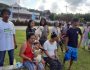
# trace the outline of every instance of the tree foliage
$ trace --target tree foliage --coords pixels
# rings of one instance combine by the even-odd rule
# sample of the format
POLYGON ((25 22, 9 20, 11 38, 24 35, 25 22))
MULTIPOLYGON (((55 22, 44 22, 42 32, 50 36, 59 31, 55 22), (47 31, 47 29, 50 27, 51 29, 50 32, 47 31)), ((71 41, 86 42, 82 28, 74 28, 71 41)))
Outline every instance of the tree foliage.
POLYGON ((78 14, 80 13, 76 14, 72 14, 72 13, 67 14, 63 13, 59 14, 51 13, 52 14, 48 17, 52 20, 60 20, 67 21, 67 22, 72 20, 72 18, 78 18, 82 21, 85 21, 90 22, 90 13, 84 14, 78 14))

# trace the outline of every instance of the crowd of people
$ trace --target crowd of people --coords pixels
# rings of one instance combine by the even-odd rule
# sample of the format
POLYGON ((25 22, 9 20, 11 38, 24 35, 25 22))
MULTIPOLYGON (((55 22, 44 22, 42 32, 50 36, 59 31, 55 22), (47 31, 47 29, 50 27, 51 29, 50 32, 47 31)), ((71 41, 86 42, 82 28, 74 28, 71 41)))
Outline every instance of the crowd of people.
MULTIPOLYGON (((70 61, 70 66, 69 64, 68 70, 71 70, 71 67, 73 63, 73 61, 77 61, 78 55, 78 48, 82 45, 83 48, 85 49, 87 45, 89 51, 90 49, 90 26, 86 24, 85 25, 83 31, 79 28, 79 24, 80 22, 78 18, 76 18, 72 19, 71 24, 72 25, 66 25, 68 24, 63 25, 62 23, 56 22, 54 24, 50 30, 49 27, 47 23, 46 19, 42 18, 38 27, 35 27, 35 23, 34 20, 30 20, 28 23, 26 31, 26 40, 21 47, 19 55, 23 60, 23 66, 27 68, 29 70, 45 70, 45 67, 48 63, 50 70, 62 70, 64 65, 66 61, 70 61), (60 46, 62 52, 65 53, 64 60, 63 58, 63 63, 61 62, 60 61, 57 54, 57 50, 60 46), (78 41, 79 36, 77 35, 80 35, 80 40, 78 41), (48 38, 48 35, 50 35, 50 38, 48 38)), ((8 51, 10 65, 13 65, 14 59, 14 49, 18 48, 17 47, 17 45, 15 35, 15 30, 14 25, 9 19, 11 12, 7 9, 3 9, 1 13, 2 20, 1 18, 0 23, 0 67, 3 66, 5 55, 6 51, 8 51)))

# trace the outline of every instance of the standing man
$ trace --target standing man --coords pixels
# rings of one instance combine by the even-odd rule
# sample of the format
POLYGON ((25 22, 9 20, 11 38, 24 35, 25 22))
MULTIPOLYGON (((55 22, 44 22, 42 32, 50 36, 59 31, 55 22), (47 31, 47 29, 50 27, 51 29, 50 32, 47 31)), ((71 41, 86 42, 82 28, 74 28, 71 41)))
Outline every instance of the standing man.
POLYGON ((78 49, 80 46, 82 39, 82 34, 81 29, 77 27, 79 23, 79 19, 75 18, 72 20, 72 27, 67 30, 66 37, 66 42, 65 43, 66 47, 66 51, 64 59, 64 65, 66 60, 67 61, 70 60, 70 64, 68 70, 71 70, 71 67, 73 63, 73 61, 77 61, 77 57, 78 49), (80 33, 80 41, 78 43, 78 36, 80 33))
POLYGON ((13 65, 14 57, 14 48, 16 48, 16 44, 15 35, 15 29, 13 24, 10 20, 9 22, 9 18, 11 13, 8 9, 4 9, 1 11, 1 15, 2 19, 0 21, 0 66, 3 66, 4 62, 5 54, 7 50, 8 52, 10 65, 13 65))

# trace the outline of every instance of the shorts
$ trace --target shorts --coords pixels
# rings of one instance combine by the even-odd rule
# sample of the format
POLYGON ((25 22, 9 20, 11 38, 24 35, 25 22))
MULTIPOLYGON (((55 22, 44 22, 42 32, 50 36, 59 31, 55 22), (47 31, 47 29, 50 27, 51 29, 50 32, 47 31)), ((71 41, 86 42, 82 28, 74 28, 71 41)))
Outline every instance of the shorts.
POLYGON ((65 61, 71 60, 76 61, 77 61, 77 58, 78 50, 79 49, 68 46, 69 49, 70 50, 66 51, 64 59, 65 59, 65 61))

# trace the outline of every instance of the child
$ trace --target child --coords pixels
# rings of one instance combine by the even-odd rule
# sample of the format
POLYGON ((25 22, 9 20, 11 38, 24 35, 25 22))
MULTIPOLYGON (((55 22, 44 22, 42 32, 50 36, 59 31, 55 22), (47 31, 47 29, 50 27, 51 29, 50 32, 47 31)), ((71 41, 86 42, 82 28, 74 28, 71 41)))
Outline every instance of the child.
POLYGON ((45 62, 44 61, 42 58, 42 51, 43 49, 40 44, 39 41, 35 41, 34 44, 33 50, 34 54, 34 60, 36 64, 38 70, 45 70, 44 67, 45 62), (41 68, 43 69, 41 69, 38 67, 40 66, 42 66, 41 68), (38 65, 39 65, 39 66, 38 66, 38 65))

